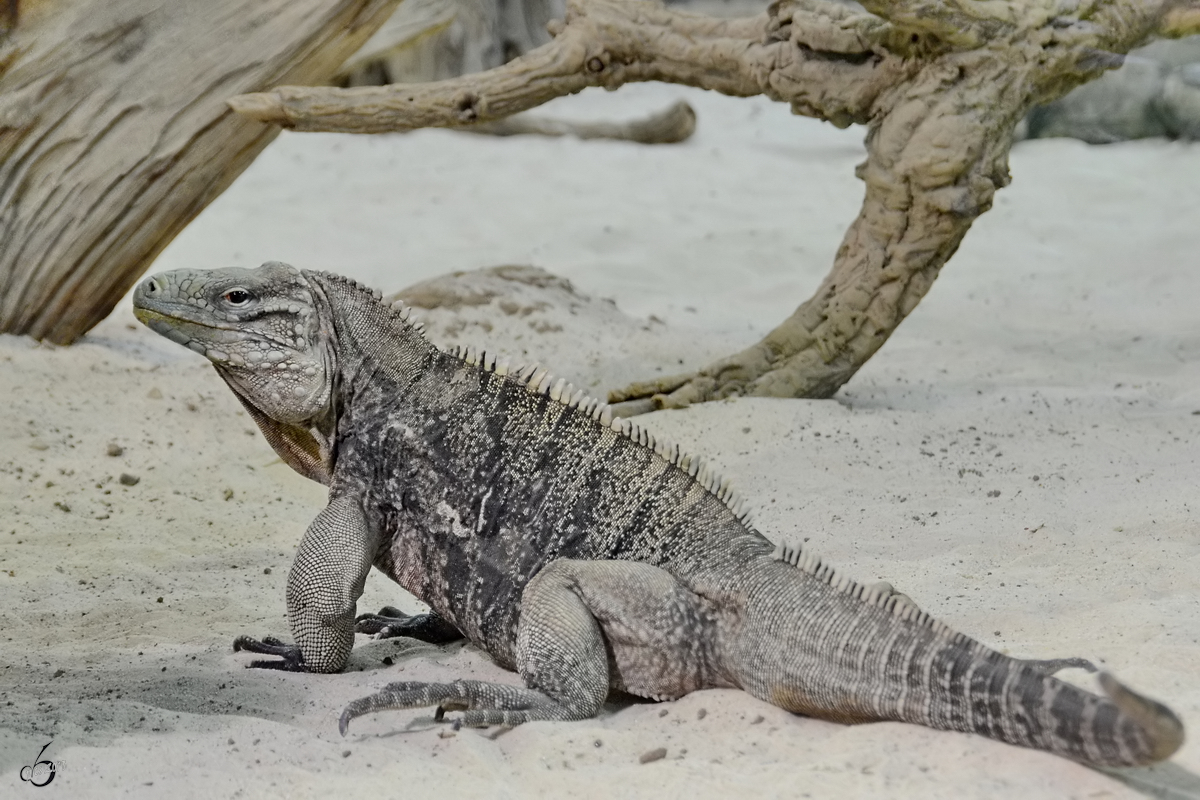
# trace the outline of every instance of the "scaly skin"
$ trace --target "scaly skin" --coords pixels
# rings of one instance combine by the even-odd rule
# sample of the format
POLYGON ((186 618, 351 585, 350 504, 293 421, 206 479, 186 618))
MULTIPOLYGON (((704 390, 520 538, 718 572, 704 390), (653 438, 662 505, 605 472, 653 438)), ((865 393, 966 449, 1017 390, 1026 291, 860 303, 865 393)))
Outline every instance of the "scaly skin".
MULTIPOLYGON (((458 723, 477 726, 592 717, 612 689, 663 700, 708 687, 737 687, 791 711, 839 721, 898 720, 980 734, 1098 765, 1142 765, 1167 758, 1182 744, 1183 727, 1172 711, 1101 674, 1105 698, 1051 678, 1058 666, 1091 666, 1081 660, 1030 663, 1001 655, 932 619, 887 585, 863 586, 848 580, 804 550, 774 546, 752 526, 727 485, 694 460, 533 367, 514 372, 482 356, 439 351, 399 311, 349 279, 272 263, 255 270, 176 271, 148 278, 135 292, 135 314, 154 330, 208 357, 288 464, 330 487, 330 501, 302 539, 288 582, 287 605, 295 646, 240 637, 235 647, 284 657, 257 665, 325 672, 342 670, 354 641, 356 601, 372 564, 429 605, 435 613, 407 630, 444 641, 457 631, 523 677, 525 688, 460 680, 448 684, 396 683, 347 707, 340 726, 369 711, 432 705, 463 712, 458 723)), ((365 632, 405 623, 401 618, 367 616, 358 623, 365 632)))

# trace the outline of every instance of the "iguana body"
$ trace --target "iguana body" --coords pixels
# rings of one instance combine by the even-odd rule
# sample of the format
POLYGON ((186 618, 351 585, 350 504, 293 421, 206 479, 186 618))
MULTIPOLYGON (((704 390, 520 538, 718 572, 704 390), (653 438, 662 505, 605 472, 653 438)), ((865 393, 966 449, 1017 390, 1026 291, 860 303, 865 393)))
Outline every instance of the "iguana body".
POLYGON ((803 550, 776 547, 753 528, 729 488, 688 456, 657 443, 642 429, 535 368, 509 372, 492 359, 438 350, 400 312, 351 280, 273 263, 256 270, 175 271, 149 278, 135 292, 135 312, 150 328, 209 357, 287 463, 330 487, 330 501, 303 538, 287 583, 289 622, 298 647, 242 639, 239 647, 283 655, 288 666, 331 673, 343 668, 353 643, 356 601, 372 564, 435 610, 420 623, 442 640, 458 631, 524 679, 525 688, 468 681, 439 684, 398 683, 347 708, 341 723, 373 710, 431 705, 463 711, 462 724, 483 725, 593 717, 612 688, 659 700, 710 687, 737 687, 791 711, 838 721, 898 720, 975 733, 1096 764, 1133 765, 1165 759, 1182 743, 1182 725, 1170 710, 1101 675, 1105 698, 1049 677, 1052 667, 1087 662, 1025 662, 1007 657, 943 626, 886 586, 864 587, 844 578, 803 550))

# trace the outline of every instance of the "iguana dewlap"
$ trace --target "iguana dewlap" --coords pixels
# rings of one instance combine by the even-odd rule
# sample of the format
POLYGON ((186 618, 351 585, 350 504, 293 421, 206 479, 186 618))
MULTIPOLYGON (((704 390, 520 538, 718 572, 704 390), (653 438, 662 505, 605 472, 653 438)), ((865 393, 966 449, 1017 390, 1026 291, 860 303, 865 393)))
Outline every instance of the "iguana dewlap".
POLYGON ((444 684, 396 683, 347 707, 341 723, 373 710, 434 705, 463 712, 460 723, 477 726, 592 717, 613 688, 659 700, 710 687, 736 687, 791 711, 837 721, 899 720, 982 735, 1100 765, 1142 765, 1169 757, 1183 742, 1183 726, 1170 710, 1101 673, 1102 697, 1050 677, 1056 667, 1089 665, 1081 660, 1034 662, 1008 658, 934 620, 885 584, 857 585, 803 549, 776 547, 755 529, 728 485, 693 458, 655 441, 645 430, 534 366, 514 371, 486 356, 438 350, 402 312, 352 280, 271 262, 257 269, 181 270, 148 277, 134 294, 135 315, 155 331, 209 358, 282 458, 303 475, 329 485, 329 504, 311 524, 300 545, 287 582, 288 619, 296 645, 240 638, 235 647, 284 656, 272 665, 325 673, 342 670, 354 642, 356 603, 372 565, 432 607, 434 614, 407 619, 393 609, 361 618, 358 629, 446 641, 461 634, 522 677, 525 687, 460 680, 444 684))

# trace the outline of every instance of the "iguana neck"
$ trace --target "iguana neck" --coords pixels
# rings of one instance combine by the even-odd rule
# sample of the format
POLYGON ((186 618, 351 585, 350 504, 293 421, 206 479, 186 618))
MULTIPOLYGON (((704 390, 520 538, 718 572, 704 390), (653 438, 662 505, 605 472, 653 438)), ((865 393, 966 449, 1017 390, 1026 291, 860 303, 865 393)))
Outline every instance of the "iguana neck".
POLYGON ((430 364, 443 354, 424 337, 419 325, 410 322, 404 312, 381 301, 375 292, 351 280, 326 273, 305 272, 320 299, 323 332, 336 356, 335 385, 332 393, 336 416, 351 402, 361 387, 375 385, 377 372, 386 371, 391 382, 402 390, 430 377, 430 364))

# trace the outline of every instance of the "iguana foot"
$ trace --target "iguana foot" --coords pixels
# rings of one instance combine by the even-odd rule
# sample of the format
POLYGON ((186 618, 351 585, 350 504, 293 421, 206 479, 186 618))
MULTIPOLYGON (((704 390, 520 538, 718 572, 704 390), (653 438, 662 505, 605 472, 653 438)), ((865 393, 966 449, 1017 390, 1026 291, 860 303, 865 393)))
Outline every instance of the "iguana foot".
POLYGON ((233 643, 233 650, 281 657, 281 661, 256 660, 251 662, 248 668, 269 669, 297 672, 309 672, 300 649, 297 645, 286 644, 274 637, 266 636, 261 641, 247 636, 238 636, 233 643))
POLYGON ((355 632, 374 635, 376 639, 399 637, 407 637, 434 644, 444 644, 464 638, 459 630, 435 613, 408 615, 394 607, 387 606, 382 608, 377 614, 360 614, 355 621, 355 632))
POLYGON ((351 719, 379 711, 437 706, 435 720, 442 722, 446 711, 462 711, 463 715, 453 720, 453 727, 484 727, 499 725, 510 727, 536 720, 560 720, 576 718, 569 709, 539 691, 517 686, 468 680, 458 680, 448 684, 412 682, 398 682, 390 684, 376 694, 356 700, 347 705, 339 720, 339 731, 344 737, 351 719))

